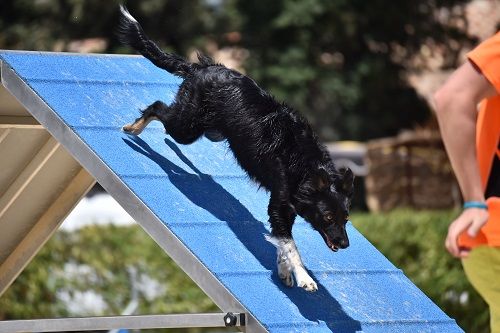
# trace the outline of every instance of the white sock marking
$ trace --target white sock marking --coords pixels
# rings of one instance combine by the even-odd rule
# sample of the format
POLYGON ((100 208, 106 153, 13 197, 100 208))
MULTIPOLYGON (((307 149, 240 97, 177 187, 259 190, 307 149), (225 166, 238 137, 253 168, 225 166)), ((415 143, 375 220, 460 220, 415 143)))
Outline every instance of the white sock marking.
POLYGON ((307 272, 302 262, 299 252, 293 239, 281 238, 276 238, 269 235, 265 235, 266 240, 277 247, 277 255, 278 273, 287 286, 293 286, 293 281, 289 278, 292 271, 298 286, 310 291, 315 291, 318 289, 317 285, 307 272))

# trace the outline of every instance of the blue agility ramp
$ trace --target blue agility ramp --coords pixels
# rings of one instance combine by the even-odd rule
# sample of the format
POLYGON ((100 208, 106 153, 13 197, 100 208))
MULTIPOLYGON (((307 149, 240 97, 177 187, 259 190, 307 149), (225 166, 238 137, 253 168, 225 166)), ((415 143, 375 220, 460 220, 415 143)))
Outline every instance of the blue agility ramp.
POLYGON ((319 290, 313 294, 296 287, 290 289, 281 283, 276 270, 276 249, 263 236, 269 233, 267 212, 268 194, 250 181, 239 167, 225 142, 215 143, 202 139, 190 145, 179 145, 165 135, 161 123, 151 124, 138 138, 121 132, 121 127, 138 117, 139 111, 158 99, 170 103, 180 83, 179 79, 155 67, 144 58, 135 56, 89 55, 5 51, 0 53, 2 61, 2 83, 29 111, 124 208, 177 263, 214 301, 222 311, 245 313, 245 332, 463 332, 460 328, 349 224, 348 229, 351 246, 335 254, 327 248, 318 233, 299 218, 293 230, 295 239, 305 265, 318 284, 319 290))

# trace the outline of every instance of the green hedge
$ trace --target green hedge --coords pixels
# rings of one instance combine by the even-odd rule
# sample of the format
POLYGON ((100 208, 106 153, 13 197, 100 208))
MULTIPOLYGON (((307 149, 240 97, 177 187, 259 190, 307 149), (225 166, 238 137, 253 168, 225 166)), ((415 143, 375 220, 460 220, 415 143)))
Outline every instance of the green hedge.
MULTIPOLYGON (((157 313, 204 312, 217 311, 216 307, 208 298, 162 251, 139 227, 91 226, 73 233, 59 232, 52 238, 0 300, 0 319, 55 317, 71 315, 100 315, 119 314, 131 299, 128 267, 134 267, 150 290, 143 290, 140 294, 140 305, 138 313, 148 314, 157 313), (72 296, 90 289, 102 296, 105 308, 97 313, 73 313, 60 299, 61 293, 72 296)), ((456 214, 455 212, 420 212, 400 210, 385 214, 354 213, 351 217, 355 226, 420 288, 467 332, 481 333, 488 332, 488 315, 486 305, 469 284, 463 272, 460 262, 448 255, 443 246, 448 224, 456 214)))
POLYGON ((389 213, 377 214, 354 214, 350 217, 357 229, 373 244, 395 265, 399 268, 446 313, 451 317, 467 332, 481 333, 489 331, 489 318, 487 306, 467 280, 462 268, 460 261, 449 255, 444 246, 444 241, 449 223, 459 214, 453 211, 427 211, 397 210, 389 213))
MULTIPOLYGON (((127 306, 131 297, 129 268, 133 267, 137 272, 138 279, 141 283, 139 308, 137 313, 146 314, 203 312, 213 312, 219 310, 214 304, 171 259, 167 257, 154 241, 138 226, 121 227, 111 226, 91 226, 72 233, 59 231, 44 247, 4 295, 0 299, 0 319, 40 318, 70 316, 105 315, 117 315, 127 306), (94 309, 87 309, 82 313, 74 313, 61 300, 60 294, 72 296, 89 290, 101 295, 104 308, 98 306, 94 309)), ((192 330, 173 330, 177 332, 200 332, 193 328, 192 330)))

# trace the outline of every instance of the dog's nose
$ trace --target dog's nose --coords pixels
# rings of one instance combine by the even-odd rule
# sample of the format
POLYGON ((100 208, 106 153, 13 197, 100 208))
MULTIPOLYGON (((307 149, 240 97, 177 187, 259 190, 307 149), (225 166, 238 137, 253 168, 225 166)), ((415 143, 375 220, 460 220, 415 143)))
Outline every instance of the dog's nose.
POLYGON ((349 240, 347 239, 342 239, 341 241, 340 239, 339 246, 342 250, 343 249, 347 248, 349 245, 349 240))

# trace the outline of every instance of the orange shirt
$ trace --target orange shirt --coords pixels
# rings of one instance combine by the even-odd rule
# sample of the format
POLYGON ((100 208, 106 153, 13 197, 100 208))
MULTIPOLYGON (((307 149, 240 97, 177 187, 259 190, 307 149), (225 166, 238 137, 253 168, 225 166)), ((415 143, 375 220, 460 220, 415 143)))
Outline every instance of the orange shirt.
MULTIPOLYGON (((498 148, 500 133, 500 96, 497 95, 481 102, 480 109, 478 116, 476 137, 477 159, 482 182, 483 190, 486 190, 488 180, 495 155, 500 156, 500 152, 498 148)), ((468 54, 468 58, 481 72, 500 94, 500 31, 492 37, 482 43, 468 54)), ((477 237, 473 238, 464 233, 459 237, 459 245, 472 248, 479 245, 500 246, 500 197, 489 197, 487 201, 490 219, 481 230, 477 237)))

